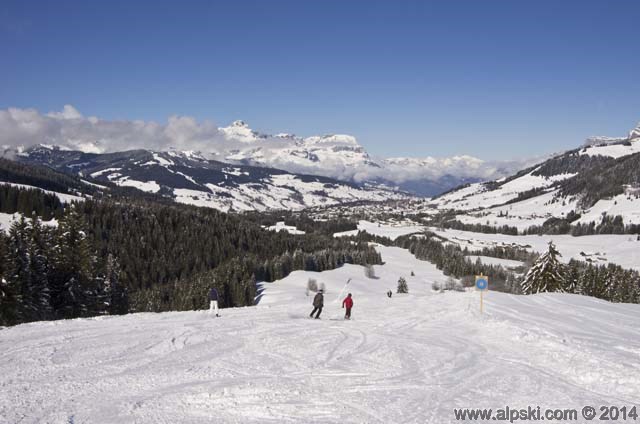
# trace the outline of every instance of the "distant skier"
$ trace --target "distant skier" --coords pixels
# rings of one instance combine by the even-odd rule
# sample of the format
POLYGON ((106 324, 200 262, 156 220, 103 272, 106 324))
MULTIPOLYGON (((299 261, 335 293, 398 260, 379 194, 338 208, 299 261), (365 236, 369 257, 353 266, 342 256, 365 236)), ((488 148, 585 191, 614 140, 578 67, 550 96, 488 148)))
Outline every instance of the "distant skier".
POLYGON ((351 317, 351 310, 353 306, 353 302, 352 295, 350 292, 348 295, 343 301, 342 307, 347 309, 346 310, 345 315, 345 319, 350 319, 351 317))
POLYGON ((393 293, 391 290, 388 290, 387 295, 390 299, 391 298, 393 293))
POLYGON ((215 311, 215 317, 219 317, 218 301, 219 297, 218 292, 215 288, 212 287, 209 292, 209 297, 210 305, 209 314, 213 314, 215 311))
POLYGON ((314 314, 317 310, 317 314, 315 315, 315 319, 319 319, 321 313, 323 308, 323 291, 324 290, 320 289, 313 299, 313 304, 314 308, 309 317, 313 317, 314 314))

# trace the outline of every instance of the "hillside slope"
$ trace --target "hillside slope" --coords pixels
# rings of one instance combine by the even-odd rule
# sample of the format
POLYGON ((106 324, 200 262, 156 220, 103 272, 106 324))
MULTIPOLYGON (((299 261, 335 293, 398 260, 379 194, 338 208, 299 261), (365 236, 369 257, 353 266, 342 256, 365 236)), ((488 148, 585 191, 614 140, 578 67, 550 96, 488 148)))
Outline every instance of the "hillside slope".
POLYGON ((456 219, 464 224, 477 224, 498 228, 505 226, 514 227, 522 231, 534 226, 558 226, 561 219, 566 224, 599 225, 616 216, 622 217, 618 227, 640 224, 640 139, 640 130, 634 129, 626 139, 592 144, 593 140, 581 148, 563 153, 509 177, 486 183, 477 183, 458 188, 433 199, 432 205, 441 211, 448 210, 457 212, 456 219))
POLYGON ((222 319, 210 318, 204 311, 135 315, 27 324, 0 331, 1 352, 0 421, 12 422, 191 423, 217 422, 230 423, 300 422, 319 423, 455 423, 453 408, 535 407, 580 409, 585 406, 640 404, 640 305, 614 304, 575 295, 547 294, 524 297, 491 292, 485 297, 485 315, 479 315, 477 292, 434 294, 430 283, 446 278, 429 263, 417 261, 405 250, 380 247, 386 265, 374 266, 378 279, 366 279, 360 266, 347 266, 320 274, 295 272, 283 280, 268 284, 258 307, 222 310, 222 319), (326 285, 325 310, 321 320, 309 320, 310 299, 304 292, 309 276, 326 285), (354 294, 355 303, 352 321, 343 321, 339 299, 346 290, 354 294), (394 295, 390 300, 385 294, 401 274, 408 279, 410 295, 394 295))

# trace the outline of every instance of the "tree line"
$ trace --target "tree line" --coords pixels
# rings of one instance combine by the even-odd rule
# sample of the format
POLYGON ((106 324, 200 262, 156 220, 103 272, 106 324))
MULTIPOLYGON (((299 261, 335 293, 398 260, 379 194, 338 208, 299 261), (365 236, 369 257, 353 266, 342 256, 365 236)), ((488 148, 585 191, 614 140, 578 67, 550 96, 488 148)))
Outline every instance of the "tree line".
POLYGON ((61 216, 64 208, 58 197, 54 194, 47 193, 39 189, 26 189, 5 184, 0 184, 0 213, 12 214, 17 212, 28 216, 35 212, 36 215, 47 221, 61 216))
POLYGON ((117 260, 112 254, 102 259, 97 256, 86 233, 83 218, 75 209, 69 208, 60 220, 57 228, 43 226, 35 214, 29 220, 23 216, 12 224, 7 235, 0 231, 0 325, 11 325, 30 321, 93 316, 103 314, 117 314, 126 313, 128 309, 127 289, 119 281, 120 271, 117 260))

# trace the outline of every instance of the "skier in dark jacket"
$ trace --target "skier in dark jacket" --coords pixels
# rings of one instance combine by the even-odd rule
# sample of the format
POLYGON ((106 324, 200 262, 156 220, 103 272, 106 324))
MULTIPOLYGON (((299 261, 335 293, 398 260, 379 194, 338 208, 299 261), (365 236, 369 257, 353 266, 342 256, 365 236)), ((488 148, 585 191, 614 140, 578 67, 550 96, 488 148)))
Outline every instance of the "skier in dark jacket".
POLYGON ((212 287, 209 292, 209 296, 210 306, 209 313, 212 314, 215 312, 215 316, 218 317, 220 316, 218 312, 218 302, 219 298, 218 291, 214 288, 212 287))
POLYGON ((315 319, 319 319, 321 313, 323 308, 323 291, 322 289, 317 292, 314 298, 313 303, 314 308, 309 317, 313 317, 314 313, 318 312, 317 313, 315 317, 315 319))
POLYGON ((351 315, 351 310, 353 306, 353 302, 352 295, 350 292, 348 295, 343 301, 342 308, 346 308, 345 319, 350 319, 351 315))

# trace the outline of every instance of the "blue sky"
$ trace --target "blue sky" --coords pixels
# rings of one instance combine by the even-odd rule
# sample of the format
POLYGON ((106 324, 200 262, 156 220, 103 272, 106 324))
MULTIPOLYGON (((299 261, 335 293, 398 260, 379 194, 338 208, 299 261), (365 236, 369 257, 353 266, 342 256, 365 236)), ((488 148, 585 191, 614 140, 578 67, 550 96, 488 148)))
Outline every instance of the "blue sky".
POLYGON ((188 115, 225 125, 235 119, 245 119, 253 128, 267 132, 286 131, 306 135, 334 132, 354 134, 371 153, 383 156, 446 156, 466 153, 486 159, 503 159, 547 153, 577 146, 589 135, 624 135, 640 118, 640 36, 636 27, 640 21, 640 2, 636 1, 318 1, 22 1, 4 0, 0 6, 0 107, 35 108, 44 113, 71 103, 84 114, 109 119, 136 119, 164 121, 171 115, 188 115))

